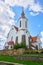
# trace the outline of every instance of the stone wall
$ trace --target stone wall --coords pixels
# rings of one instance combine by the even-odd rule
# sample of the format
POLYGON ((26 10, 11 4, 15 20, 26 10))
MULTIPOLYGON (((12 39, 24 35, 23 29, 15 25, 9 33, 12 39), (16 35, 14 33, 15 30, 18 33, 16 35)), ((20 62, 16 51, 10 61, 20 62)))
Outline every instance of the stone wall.
POLYGON ((15 50, 17 49, 11 50, 0 50, 0 55, 12 55, 14 59, 17 59, 29 61, 38 61, 41 62, 39 61, 43 62, 43 57, 31 56, 20 56, 26 51, 30 52, 30 50, 26 50, 21 48, 22 49, 19 49, 15 50))
POLYGON ((15 50, 1 50, 0 53, 0 55, 12 55, 14 51, 15 50))
POLYGON ((43 62, 43 57, 39 57, 33 56, 14 56, 14 59, 18 59, 28 61, 34 61, 43 62))
POLYGON ((0 55, 20 55, 24 53, 25 51, 25 49, 16 49, 18 50, 15 49, 13 50, 0 50, 0 55))

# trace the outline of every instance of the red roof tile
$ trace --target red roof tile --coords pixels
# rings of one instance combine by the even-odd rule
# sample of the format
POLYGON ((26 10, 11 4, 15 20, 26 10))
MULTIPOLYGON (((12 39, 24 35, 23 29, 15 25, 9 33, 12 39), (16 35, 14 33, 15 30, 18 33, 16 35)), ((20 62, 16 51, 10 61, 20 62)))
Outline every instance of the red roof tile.
POLYGON ((14 26, 14 27, 16 30, 17 31, 18 31, 18 27, 14 26))
POLYGON ((36 42, 37 38, 37 36, 34 37, 30 36, 31 42, 32 43, 36 42))
POLYGON ((13 41, 9 41, 8 44, 9 45, 14 45, 14 42, 13 41))

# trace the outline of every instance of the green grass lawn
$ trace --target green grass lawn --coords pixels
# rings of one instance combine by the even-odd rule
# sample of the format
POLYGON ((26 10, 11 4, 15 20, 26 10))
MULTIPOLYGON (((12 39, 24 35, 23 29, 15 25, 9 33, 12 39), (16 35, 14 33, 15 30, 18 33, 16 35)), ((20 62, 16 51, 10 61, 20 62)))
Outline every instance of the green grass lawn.
POLYGON ((27 54, 23 54, 22 56, 34 56, 43 57, 43 53, 31 53, 27 54))
POLYGON ((26 65, 43 65, 43 63, 42 62, 38 62, 26 61, 20 60, 16 60, 11 56, 0 56, 0 61, 5 61, 9 62, 18 63, 26 65))

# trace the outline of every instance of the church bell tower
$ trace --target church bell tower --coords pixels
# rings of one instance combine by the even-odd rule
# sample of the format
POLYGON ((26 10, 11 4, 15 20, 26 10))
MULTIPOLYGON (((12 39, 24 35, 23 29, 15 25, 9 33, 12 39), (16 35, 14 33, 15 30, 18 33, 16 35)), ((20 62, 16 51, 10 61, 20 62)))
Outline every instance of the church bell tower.
POLYGON ((27 21, 28 21, 26 17, 25 18, 24 10, 22 10, 21 17, 19 19, 19 30, 23 30, 22 29, 26 30, 27 28, 27 21))
POLYGON ((24 11, 23 9, 20 17, 18 21, 19 25, 18 31, 16 35, 16 43, 17 43, 21 44, 19 43, 23 42, 23 44, 27 45, 29 48, 29 40, 30 32, 29 34, 27 26, 28 20, 25 16, 24 11))

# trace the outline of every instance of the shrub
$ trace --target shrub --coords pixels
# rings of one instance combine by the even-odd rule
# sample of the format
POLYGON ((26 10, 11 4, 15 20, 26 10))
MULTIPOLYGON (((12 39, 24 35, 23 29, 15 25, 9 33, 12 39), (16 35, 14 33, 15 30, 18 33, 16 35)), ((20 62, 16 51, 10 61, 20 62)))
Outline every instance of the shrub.
POLYGON ((21 48, 23 48, 27 49, 27 47, 25 43, 23 42, 21 42, 20 45, 21 48))
POLYGON ((20 46, 17 42, 14 46, 14 49, 18 49, 20 46))
POLYGON ((14 49, 22 48, 27 49, 27 47, 25 43, 21 42, 22 43, 17 43, 14 45, 14 49))

